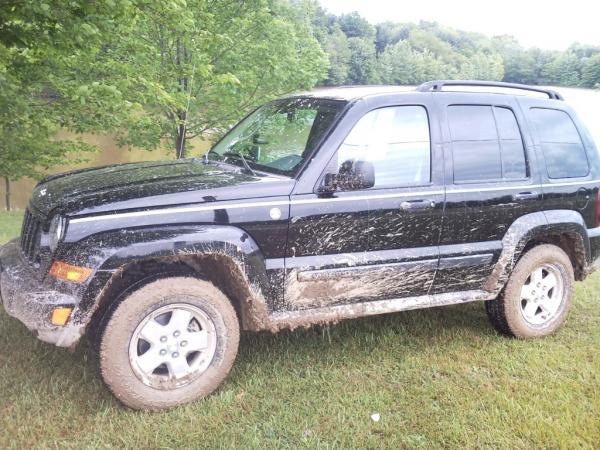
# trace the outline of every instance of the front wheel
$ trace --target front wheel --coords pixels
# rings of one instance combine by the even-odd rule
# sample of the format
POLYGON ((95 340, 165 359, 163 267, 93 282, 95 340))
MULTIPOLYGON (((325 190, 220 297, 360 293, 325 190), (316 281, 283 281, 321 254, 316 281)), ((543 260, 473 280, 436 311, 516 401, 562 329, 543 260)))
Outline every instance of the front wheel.
POLYGON ((134 409, 157 410, 170 408, 205 396, 213 392, 226 377, 236 357, 239 340, 239 326, 235 310, 225 295, 210 282, 194 278, 174 277, 157 280, 142 287, 131 294, 118 305, 104 326, 99 345, 99 368, 103 380, 118 399, 126 405, 134 409))
POLYGON ((533 248, 524 255, 517 263, 507 283, 503 292, 497 299, 486 302, 486 310, 489 318, 493 325, 503 334, 524 339, 547 336, 553 333, 565 322, 571 305, 574 286, 574 275, 571 260, 563 250, 556 246, 548 244, 544 244, 533 248))

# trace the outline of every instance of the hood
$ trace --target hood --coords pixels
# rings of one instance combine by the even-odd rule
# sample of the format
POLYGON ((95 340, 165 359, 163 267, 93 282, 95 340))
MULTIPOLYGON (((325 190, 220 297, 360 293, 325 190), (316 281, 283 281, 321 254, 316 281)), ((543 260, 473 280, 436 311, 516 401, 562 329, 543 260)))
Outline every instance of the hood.
POLYGON ((68 215, 89 214, 110 211, 186 204, 274 195, 287 195, 291 191, 292 179, 276 176, 255 176, 244 173, 234 167, 205 164, 199 160, 186 160, 150 162, 123 164, 83 170, 48 177, 38 184, 34 190, 31 202, 32 206, 46 216, 58 212, 68 215))

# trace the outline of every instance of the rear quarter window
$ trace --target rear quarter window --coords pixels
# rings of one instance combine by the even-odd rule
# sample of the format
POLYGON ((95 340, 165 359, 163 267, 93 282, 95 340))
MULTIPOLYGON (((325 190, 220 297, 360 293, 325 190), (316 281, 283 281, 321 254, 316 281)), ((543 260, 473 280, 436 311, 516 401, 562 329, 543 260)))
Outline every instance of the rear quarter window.
POLYGON ((589 174, 589 165, 586 153, 581 138, 571 117, 565 111, 545 108, 531 108, 531 116, 538 133, 542 150, 544 156, 548 177, 554 179, 583 177, 589 174))

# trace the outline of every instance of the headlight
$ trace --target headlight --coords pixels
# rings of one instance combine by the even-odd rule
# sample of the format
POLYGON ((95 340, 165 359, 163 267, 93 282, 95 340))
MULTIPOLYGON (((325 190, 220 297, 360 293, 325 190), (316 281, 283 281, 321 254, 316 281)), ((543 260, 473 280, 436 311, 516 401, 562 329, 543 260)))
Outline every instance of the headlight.
POLYGON ((63 237, 66 223, 65 218, 59 215, 55 215, 50 223, 49 236, 49 247, 52 252, 56 251, 57 247, 59 243, 63 237))

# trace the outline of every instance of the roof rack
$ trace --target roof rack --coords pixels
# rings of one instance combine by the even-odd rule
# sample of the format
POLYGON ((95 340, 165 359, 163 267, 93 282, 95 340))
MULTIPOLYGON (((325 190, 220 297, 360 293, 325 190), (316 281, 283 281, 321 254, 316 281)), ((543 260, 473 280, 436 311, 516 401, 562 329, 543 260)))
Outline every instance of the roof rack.
POLYGON ((512 89, 523 90, 533 92, 542 93, 546 95, 551 99, 558 100, 563 100, 563 97, 557 92, 553 90, 536 87, 520 84, 501 82, 471 80, 439 80, 423 83, 415 89, 420 92, 440 92, 446 86, 463 86, 467 87, 471 86, 480 87, 494 87, 512 89))

